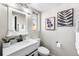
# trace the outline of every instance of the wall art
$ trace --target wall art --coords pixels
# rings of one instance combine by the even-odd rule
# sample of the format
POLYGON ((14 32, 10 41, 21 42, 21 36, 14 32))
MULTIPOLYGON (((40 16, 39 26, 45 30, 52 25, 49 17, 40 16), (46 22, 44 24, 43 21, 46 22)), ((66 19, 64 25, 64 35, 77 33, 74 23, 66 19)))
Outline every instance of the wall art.
POLYGON ((65 10, 57 13, 57 18, 58 22, 57 20, 58 26, 58 27, 67 26, 71 27, 72 25, 73 27, 73 8, 70 9, 66 10, 65 10))
POLYGON ((55 30, 55 17, 50 17, 46 19, 45 22, 45 29, 48 30, 55 30))

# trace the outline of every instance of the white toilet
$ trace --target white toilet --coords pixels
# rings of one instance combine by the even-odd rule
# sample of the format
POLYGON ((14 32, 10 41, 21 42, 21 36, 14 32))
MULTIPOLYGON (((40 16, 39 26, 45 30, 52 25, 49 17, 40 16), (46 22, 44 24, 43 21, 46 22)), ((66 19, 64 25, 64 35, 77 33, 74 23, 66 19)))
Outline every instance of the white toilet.
POLYGON ((42 46, 41 45, 38 49, 38 52, 40 56, 46 56, 50 55, 50 51, 46 48, 42 46))

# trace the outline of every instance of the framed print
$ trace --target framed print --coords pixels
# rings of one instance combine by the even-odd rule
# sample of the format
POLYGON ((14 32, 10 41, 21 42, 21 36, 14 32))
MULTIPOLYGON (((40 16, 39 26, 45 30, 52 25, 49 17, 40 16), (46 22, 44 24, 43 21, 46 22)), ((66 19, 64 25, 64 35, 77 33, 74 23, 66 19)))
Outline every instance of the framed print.
POLYGON ((55 17, 50 17, 46 19, 45 22, 45 29, 48 30, 55 30, 55 17))
POLYGON ((73 8, 70 9, 66 10, 65 10, 57 13, 57 18, 58 22, 57 20, 58 26, 58 27, 62 27, 65 26, 69 27, 73 26, 73 8))

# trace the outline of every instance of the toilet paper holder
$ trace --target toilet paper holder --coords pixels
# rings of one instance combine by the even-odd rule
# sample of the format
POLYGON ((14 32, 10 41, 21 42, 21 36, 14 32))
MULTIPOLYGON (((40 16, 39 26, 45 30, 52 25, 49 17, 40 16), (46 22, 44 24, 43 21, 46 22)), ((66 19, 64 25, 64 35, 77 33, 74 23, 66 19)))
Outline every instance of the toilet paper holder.
POLYGON ((61 45, 58 47, 62 47, 62 44, 58 41, 56 41, 56 44, 61 45))
POLYGON ((55 42, 58 43, 58 41, 55 42))

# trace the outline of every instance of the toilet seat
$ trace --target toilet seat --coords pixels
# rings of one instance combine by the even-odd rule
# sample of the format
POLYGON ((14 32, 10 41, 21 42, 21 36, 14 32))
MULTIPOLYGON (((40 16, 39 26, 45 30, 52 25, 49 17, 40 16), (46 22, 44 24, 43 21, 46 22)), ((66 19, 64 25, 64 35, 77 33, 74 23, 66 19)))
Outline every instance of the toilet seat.
POLYGON ((49 51, 47 48, 41 46, 41 47, 38 48, 38 50, 39 54, 44 55, 49 55, 50 52, 49 51))

